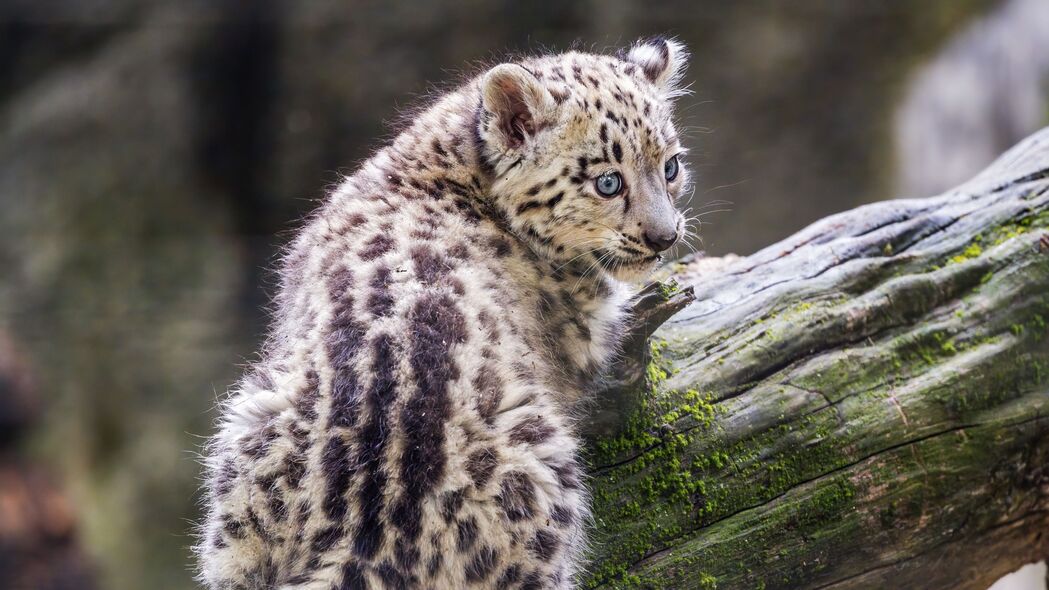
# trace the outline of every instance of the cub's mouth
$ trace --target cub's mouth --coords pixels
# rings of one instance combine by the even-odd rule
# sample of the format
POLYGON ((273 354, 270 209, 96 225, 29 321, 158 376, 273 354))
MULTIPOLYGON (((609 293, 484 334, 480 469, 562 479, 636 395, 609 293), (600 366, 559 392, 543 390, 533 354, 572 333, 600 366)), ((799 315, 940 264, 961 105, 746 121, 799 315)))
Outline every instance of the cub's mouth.
POLYGON ((599 258, 600 265, 617 279, 625 281, 633 281, 642 278, 653 269, 659 263, 664 259, 660 253, 647 256, 624 256, 615 252, 611 252, 607 255, 599 258))

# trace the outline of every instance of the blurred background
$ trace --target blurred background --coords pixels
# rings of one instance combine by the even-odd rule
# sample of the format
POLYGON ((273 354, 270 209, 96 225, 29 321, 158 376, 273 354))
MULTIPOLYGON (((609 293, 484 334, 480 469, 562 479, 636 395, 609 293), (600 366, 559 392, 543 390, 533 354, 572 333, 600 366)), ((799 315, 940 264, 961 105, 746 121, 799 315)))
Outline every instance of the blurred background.
MULTIPOLYGON (((189 547, 198 499, 197 450, 210 429, 215 404, 258 345, 274 283, 269 270, 276 250, 325 190, 388 138, 387 122, 461 74, 510 54, 580 47, 604 51, 652 34, 675 34, 695 53, 688 74, 693 93, 679 102, 698 185, 691 205, 719 212, 703 217, 703 247, 710 255, 753 252, 828 214, 878 199, 929 196, 963 181, 1012 144, 1049 121, 1049 0, 745 0, 528 2, 515 0, 449 1, 0 0, 0 588, 41 589, 185 590, 193 587, 189 547)), ((1043 588, 1045 569, 1032 568, 1013 588, 1043 588)))

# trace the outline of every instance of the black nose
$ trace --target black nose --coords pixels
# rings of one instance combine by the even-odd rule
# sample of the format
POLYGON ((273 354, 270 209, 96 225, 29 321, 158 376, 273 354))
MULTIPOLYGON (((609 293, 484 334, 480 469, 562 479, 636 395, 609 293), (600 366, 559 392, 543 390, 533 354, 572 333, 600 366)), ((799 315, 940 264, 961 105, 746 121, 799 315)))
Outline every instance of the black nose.
POLYGON ((670 231, 665 233, 645 231, 642 235, 647 246, 656 252, 661 252, 671 247, 676 242, 677 238, 676 232, 670 231))

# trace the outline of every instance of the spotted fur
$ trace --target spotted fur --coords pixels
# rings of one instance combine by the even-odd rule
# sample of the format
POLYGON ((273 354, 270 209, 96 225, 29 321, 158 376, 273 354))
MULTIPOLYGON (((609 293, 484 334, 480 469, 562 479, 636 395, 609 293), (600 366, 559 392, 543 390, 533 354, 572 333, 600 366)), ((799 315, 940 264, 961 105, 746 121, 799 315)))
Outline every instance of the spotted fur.
POLYGON ((626 313, 627 284, 645 275, 684 228, 674 203, 688 179, 684 170, 668 182, 663 171, 668 159, 682 152, 670 115, 686 53, 676 41, 642 41, 617 57, 571 52, 498 65, 440 99, 336 189, 290 246, 283 263, 274 325, 262 356, 224 403, 219 430, 207 449, 206 515, 197 549, 201 580, 209 589, 344 589, 573 588, 580 569, 589 504, 581 472, 573 417, 593 380, 615 354, 626 313), (625 188, 611 199, 596 193, 594 179, 610 170, 620 173, 625 188))

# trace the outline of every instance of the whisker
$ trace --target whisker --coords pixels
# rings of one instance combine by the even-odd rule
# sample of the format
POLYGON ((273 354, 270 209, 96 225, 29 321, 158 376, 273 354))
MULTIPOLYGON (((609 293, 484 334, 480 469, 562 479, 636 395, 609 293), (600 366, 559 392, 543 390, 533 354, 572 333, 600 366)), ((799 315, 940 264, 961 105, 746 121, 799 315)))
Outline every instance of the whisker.
POLYGON ((733 183, 715 186, 704 190, 703 194, 707 194, 715 191, 735 187, 747 182, 749 180, 745 179, 733 183))
POLYGON ((588 254, 591 254, 600 250, 602 246, 600 246, 583 252, 575 256, 556 268, 554 271, 559 271, 579 258, 588 254))
POLYGON ((603 253, 600 257, 596 258, 594 263, 589 266, 579 278, 576 282, 571 292, 575 293, 582 282, 589 274, 592 271, 596 271, 600 266, 602 262, 605 258, 613 255, 613 252, 609 250, 603 253))

